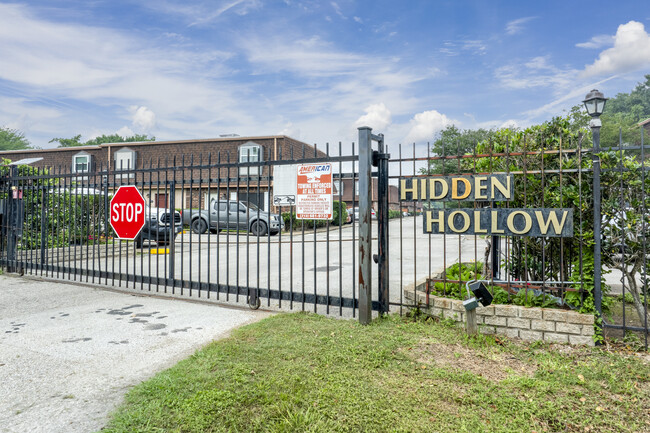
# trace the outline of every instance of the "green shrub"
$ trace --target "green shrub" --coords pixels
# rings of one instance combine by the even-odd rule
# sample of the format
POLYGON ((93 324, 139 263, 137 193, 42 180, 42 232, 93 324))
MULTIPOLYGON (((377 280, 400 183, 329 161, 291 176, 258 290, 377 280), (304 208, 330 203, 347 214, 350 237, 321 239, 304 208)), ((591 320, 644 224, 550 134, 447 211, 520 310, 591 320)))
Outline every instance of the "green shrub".
POLYGON ((342 201, 333 201, 333 217, 330 224, 337 226, 345 224, 347 221, 348 216, 347 207, 346 203, 342 201))
POLYGON ((296 212, 283 212, 282 216, 285 226, 285 230, 288 231, 295 230, 310 229, 322 227, 326 227, 328 223, 336 226, 347 223, 348 214, 346 204, 345 202, 333 201, 333 218, 329 220, 314 220, 310 219, 300 220, 296 218, 296 212))
MULTIPOLYGON (((462 284, 454 282, 435 282, 430 290, 431 294, 444 297, 461 300, 465 300, 467 296, 466 282, 482 278, 480 273, 484 265, 480 262, 472 263, 454 264, 448 267, 441 277, 451 281, 462 281, 462 284)), ((529 307, 557 307, 556 299, 551 295, 542 293, 538 294, 531 290, 522 289, 515 294, 509 294, 506 290, 499 286, 493 285, 487 285, 494 298, 492 304, 511 304, 529 307)))

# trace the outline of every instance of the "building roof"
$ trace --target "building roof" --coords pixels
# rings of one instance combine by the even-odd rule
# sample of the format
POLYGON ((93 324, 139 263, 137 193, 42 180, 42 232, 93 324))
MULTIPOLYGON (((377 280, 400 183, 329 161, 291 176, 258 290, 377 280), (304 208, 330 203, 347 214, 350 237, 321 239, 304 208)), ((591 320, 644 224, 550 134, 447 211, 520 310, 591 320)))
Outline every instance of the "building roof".
POLYGON ((639 126, 643 126, 650 125, 650 118, 647 119, 638 123, 639 126))
POLYGON ((111 143, 103 143, 99 145, 62 147, 42 149, 24 149, 1 151, 0 154, 24 153, 27 152, 31 153, 48 152, 64 152, 74 150, 78 151, 89 150, 96 150, 108 147, 119 146, 137 147, 144 146, 176 144, 185 144, 190 143, 197 144, 204 143, 243 141, 242 142, 255 140, 272 139, 294 139, 285 135, 270 135, 272 136, 225 137, 201 139, 170 140, 166 141, 121 142, 111 143))

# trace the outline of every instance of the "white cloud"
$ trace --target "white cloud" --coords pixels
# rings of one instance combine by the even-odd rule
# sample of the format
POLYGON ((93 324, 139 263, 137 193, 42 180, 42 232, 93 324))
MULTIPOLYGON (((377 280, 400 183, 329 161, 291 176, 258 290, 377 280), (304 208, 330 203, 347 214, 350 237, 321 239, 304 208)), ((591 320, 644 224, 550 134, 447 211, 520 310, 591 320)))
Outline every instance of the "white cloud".
POLYGON ((468 52, 474 55, 481 55, 485 54, 487 49, 487 45, 484 41, 480 40, 471 40, 448 41, 443 42, 443 47, 439 48, 439 52, 448 56, 457 56, 464 52, 468 52))
POLYGON ((301 130, 292 123, 288 122, 281 131, 278 132, 278 135, 284 135, 289 136, 296 139, 300 139, 301 135, 301 130))
POLYGON ((494 73, 496 79, 505 87, 515 89, 523 89, 541 87, 548 87, 556 91, 560 91, 568 87, 575 85, 575 81, 578 71, 570 68, 562 69, 551 64, 549 56, 539 56, 522 63, 514 63, 497 68, 494 73))
POLYGON ((133 126, 137 129, 147 132, 151 131, 155 127, 156 123, 156 117, 154 112, 144 106, 140 106, 138 107, 132 107, 133 112, 132 121, 133 126))
POLYGON ((604 47, 609 46, 614 44, 614 37, 610 35, 598 35, 593 37, 587 42, 580 43, 576 44, 576 47, 590 49, 595 49, 604 47))
POLYGON ((353 18, 355 22, 360 23, 358 24, 362 24, 363 22, 362 18, 358 17, 359 16, 354 16, 353 18))
POLYGON ((343 14, 339 5, 335 2, 332 2, 330 3, 334 10, 337 15, 343 19, 347 19, 347 17, 343 14))
POLYGON ((536 119, 542 116, 557 115, 557 113, 568 106, 577 105, 591 89, 598 88, 603 84, 615 78, 615 76, 611 76, 602 80, 577 87, 567 90, 558 94, 557 98, 537 108, 529 110, 523 113, 528 118, 522 123, 530 123, 531 119, 536 119))
POLYGON ((537 17, 525 17, 517 19, 511 21, 506 24, 506 34, 510 35, 514 35, 520 33, 524 28, 524 24, 536 18, 537 17))
POLYGON ((116 134, 124 138, 132 137, 135 135, 133 131, 127 126, 123 126, 123 127, 116 131, 116 134))
POLYGON ((0 95, 0 115, 4 123, 20 123, 26 125, 25 130, 46 143, 51 137, 71 135, 90 130, 113 131, 119 127, 111 116, 97 117, 98 112, 114 111, 115 106, 127 107, 135 105, 136 109, 131 114, 132 128, 148 129, 158 125, 161 137, 178 138, 215 136, 220 132, 214 124, 240 129, 240 125, 256 125, 256 115, 241 95, 251 94, 252 83, 236 83, 225 63, 232 55, 221 51, 159 48, 149 41, 130 36, 117 30, 50 21, 32 16, 31 9, 20 5, 0 3, 0 79, 17 94, 29 94, 31 98, 15 98, 11 101, 0 95), (139 106, 156 108, 155 116, 145 109, 137 110, 139 106), (5 111, 7 102, 14 107, 5 111), (20 120, 16 113, 29 118, 20 120), (79 109, 80 104, 91 108, 79 109))
POLYGON ((499 128, 507 128, 516 129, 520 127, 520 125, 518 121, 514 119, 509 119, 503 122, 502 122, 499 128))
POLYGON ((436 110, 431 110, 415 114, 415 115, 410 122, 410 130, 403 142, 410 143, 414 142, 416 143, 424 141, 432 141, 436 133, 442 130, 449 125, 456 123, 450 119, 445 115, 440 113, 436 110))
POLYGON ((217 20, 223 15, 229 13, 233 13, 237 15, 246 15, 252 11, 260 8, 262 3, 258 0, 224 0, 204 2, 189 1, 177 2, 166 0, 150 0, 146 1, 140 1, 141 5, 149 8, 157 12, 173 16, 175 18, 180 18, 187 22, 190 27, 195 26, 204 26, 212 23, 217 20))
POLYGON ((366 114, 358 118, 355 123, 355 127, 368 126, 376 130, 385 130, 391 123, 391 113, 384 103, 373 104, 365 108, 366 114))
POLYGON ((643 24, 635 21, 629 21, 628 23, 620 25, 614 37, 614 46, 600 53, 599 58, 592 64, 585 67, 582 76, 587 77, 609 74, 616 74, 634 71, 650 65, 650 35, 646 32, 643 24))

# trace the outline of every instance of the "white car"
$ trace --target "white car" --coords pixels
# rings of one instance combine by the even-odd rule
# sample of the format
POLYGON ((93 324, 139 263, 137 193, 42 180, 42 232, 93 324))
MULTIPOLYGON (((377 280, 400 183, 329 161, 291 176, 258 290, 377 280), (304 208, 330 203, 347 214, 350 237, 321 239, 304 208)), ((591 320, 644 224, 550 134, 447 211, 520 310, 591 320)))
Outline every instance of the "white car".
MULTIPOLYGON (((351 221, 357 221, 359 218, 359 210, 358 206, 353 208, 349 208, 348 211, 349 216, 350 214, 351 221)), ((371 218, 373 219, 377 219, 377 216, 375 210, 371 208, 371 218)))

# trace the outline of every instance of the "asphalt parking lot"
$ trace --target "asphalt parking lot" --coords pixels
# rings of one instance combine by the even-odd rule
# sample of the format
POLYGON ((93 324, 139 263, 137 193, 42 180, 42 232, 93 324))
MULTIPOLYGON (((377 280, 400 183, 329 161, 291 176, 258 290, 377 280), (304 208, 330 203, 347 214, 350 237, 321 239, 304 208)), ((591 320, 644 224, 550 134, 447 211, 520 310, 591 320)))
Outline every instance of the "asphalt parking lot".
POLYGON ((124 395, 130 388, 191 354, 211 341, 227 336, 232 329, 267 316, 264 312, 229 308, 177 299, 163 299, 109 291, 78 284, 46 281, 38 278, 0 275, 0 411, 0 432, 95 432, 105 425, 108 415, 121 402, 124 395))

